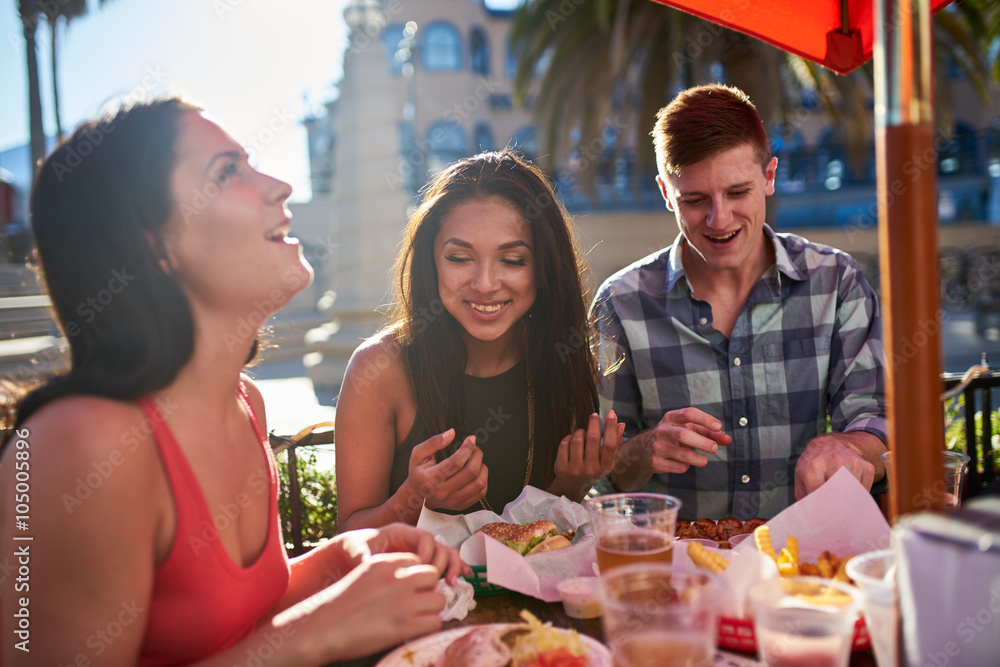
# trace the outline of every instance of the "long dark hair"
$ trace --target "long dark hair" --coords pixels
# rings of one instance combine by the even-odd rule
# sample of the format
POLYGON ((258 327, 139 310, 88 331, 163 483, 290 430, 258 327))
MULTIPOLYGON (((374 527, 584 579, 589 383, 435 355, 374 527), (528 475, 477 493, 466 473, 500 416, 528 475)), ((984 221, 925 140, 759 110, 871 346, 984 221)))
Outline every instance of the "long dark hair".
POLYGON ((38 167, 30 198, 30 219, 36 245, 38 268, 52 304, 55 319, 69 342, 70 368, 22 396, 13 410, 8 405, 4 425, 20 424, 47 402, 72 394, 86 394, 131 401, 169 385, 193 353, 194 327, 190 305, 177 278, 163 266, 162 233, 174 207, 170 186, 181 116, 201 109, 173 96, 132 105, 84 123, 38 167))
MULTIPOLYGON (((587 319, 588 296, 583 281, 584 265, 577 246, 570 217, 556 197, 543 173, 511 150, 484 153, 458 161, 434 178, 424 189, 422 202, 408 221, 404 242, 396 261, 396 298, 392 318, 406 352, 406 361, 417 404, 417 414, 428 433, 438 433, 455 426, 458 432, 464 423, 463 379, 467 358, 458 323, 443 307, 438 290, 438 278, 434 257, 434 242, 444 219, 456 205, 470 200, 501 197, 519 211, 532 231, 537 293, 533 306, 521 322, 525 343, 525 358, 534 387, 536 409, 550 415, 550 433, 539 433, 535 440, 550 483, 559 440, 574 429, 585 427, 588 416, 597 409, 596 367, 591 347, 592 330, 587 319)), ((456 443, 468 434, 456 432, 456 443)))

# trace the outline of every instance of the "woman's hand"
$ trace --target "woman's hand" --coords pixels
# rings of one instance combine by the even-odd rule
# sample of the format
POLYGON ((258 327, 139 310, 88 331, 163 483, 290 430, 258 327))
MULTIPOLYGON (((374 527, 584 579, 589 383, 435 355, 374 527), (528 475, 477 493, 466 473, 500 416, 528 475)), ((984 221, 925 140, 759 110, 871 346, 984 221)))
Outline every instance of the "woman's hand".
POLYGON ((441 626, 440 612, 446 604, 445 595, 435 590, 440 575, 434 566, 422 563, 415 554, 394 553, 372 555, 337 582, 275 617, 275 626, 289 625, 291 631, 300 631, 300 637, 307 638, 312 647, 311 654, 319 659, 315 664, 323 664, 335 660, 347 660, 376 653, 411 638, 439 630, 441 626))
POLYGON ((471 570, 461 560, 457 550, 438 542, 430 533, 402 523, 395 523, 379 529, 368 529, 344 532, 337 539, 354 566, 376 555, 381 554, 403 552, 415 555, 420 563, 433 566, 440 578, 443 574, 450 585, 454 585, 459 575, 471 575, 471 570))
POLYGON ((475 445, 475 436, 468 436, 454 453, 440 463, 435 463, 434 454, 451 443, 455 435, 454 428, 434 436, 414 447, 410 455, 409 475, 401 491, 415 496, 409 500, 425 502, 428 508, 437 509, 462 510, 477 502, 486 495, 488 470, 482 462, 483 452, 475 445))
POLYGON ((548 491, 579 501, 583 498, 596 480, 611 472, 623 442, 624 423, 619 424, 614 410, 605 415, 604 432, 602 439, 600 416, 595 413, 590 416, 586 430, 580 429, 565 437, 559 445, 554 469, 556 478, 548 491))

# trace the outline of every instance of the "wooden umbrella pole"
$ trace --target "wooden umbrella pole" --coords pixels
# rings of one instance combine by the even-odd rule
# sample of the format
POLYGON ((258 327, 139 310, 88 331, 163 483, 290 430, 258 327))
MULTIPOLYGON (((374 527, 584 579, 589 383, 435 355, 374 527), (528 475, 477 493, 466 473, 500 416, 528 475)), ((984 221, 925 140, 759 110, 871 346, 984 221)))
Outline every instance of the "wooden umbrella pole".
POLYGON ((941 329, 939 287, 937 193, 937 162, 933 116, 930 0, 877 0, 875 54, 876 142, 879 244, 888 417, 888 441, 893 467, 889 496, 891 518, 910 512, 943 507, 944 494, 943 473, 944 422, 941 399, 941 329))

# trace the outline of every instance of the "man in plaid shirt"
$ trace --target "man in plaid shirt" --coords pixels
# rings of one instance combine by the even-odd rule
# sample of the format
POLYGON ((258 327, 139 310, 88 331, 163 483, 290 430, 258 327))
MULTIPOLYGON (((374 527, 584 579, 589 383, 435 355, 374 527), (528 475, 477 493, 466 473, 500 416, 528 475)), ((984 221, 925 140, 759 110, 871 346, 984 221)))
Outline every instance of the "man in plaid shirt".
POLYGON ((682 500, 682 518, 770 517, 817 488, 844 466, 868 489, 885 473, 880 459, 886 436, 879 305, 875 294, 850 255, 790 234, 775 234, 765 223, 765 198, 773 193, 777 159, 771 156, 764 126, 748 97, 738 89, 714 85, 689 89, 660 111, 653 134, 659 169, 658 183, 668 209, 675 214, 681 232, 674 244, 623 269, 605 282, 592 306, 600 335, 603 378, 600 387, 602 411, 614 410, 625 425, 626 442, 609 479, 617 489, 666 491, 682 500))

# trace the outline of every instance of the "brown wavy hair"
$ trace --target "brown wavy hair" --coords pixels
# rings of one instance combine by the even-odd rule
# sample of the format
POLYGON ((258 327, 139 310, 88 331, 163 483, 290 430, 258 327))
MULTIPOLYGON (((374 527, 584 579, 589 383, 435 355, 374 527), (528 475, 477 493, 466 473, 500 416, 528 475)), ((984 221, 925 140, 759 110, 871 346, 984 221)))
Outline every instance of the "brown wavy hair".
POLYGON ((550 432, 536 434, 539 455, 551 483, 558 441, 574 429, 585 427, 588 416, 598 409, 595 362, 591 347, 593 329, 587 317, 589 294, 583 285, 586 268, 575 238, 575 226, 542 171, 508 149, 496 152, 487 152, 456 162, 434 178, 424 189, 421 203, 409 219, 403 244, 395 262, 395 302, 391 317, 405 351, 407 367, 417 405, 417 414, 428 433, 438 433, 455 426, 458 445, 464 437, 464 404, 462 391, 467 355, 460 333, 461 326, 441 304, 433 245, 443 221, 457 204, 479 199, 502 198, 520 212, 532 231, 537 293, 533 306, 518 324, 524 343, 525 359, 533 383, 536 409, 550 415, 550 432))

